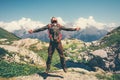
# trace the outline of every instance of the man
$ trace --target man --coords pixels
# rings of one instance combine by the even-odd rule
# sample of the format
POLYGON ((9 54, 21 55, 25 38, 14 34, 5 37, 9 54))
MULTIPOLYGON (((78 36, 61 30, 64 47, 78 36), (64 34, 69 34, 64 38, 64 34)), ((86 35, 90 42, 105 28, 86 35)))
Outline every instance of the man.
POLYGON ((48 29, 49 36, 50 40, 48 51, 48 57, 46 63, 46 68, 47 66, 46 71, 46 73, 48 73, 50 69, 51 59, 52 61, 52 56, 55 50, 56 48, 58 52, 60 57, 61 66, 65 73, 66 72, 67 72, 66 68, 65 57, 63 53, 63 48, 61 42, 62 36, 60 31, 62 30, 69 31, 77 31, 81 29, 79 28, 67 28, 63 26, 62 26, 59 24, 58 23, 57 19, 54 17, 52 17, 51 20, 51 24, 49 24, 41 28, 34 30, 30 30, 29 33, 33 33, 41 31, 48 29))

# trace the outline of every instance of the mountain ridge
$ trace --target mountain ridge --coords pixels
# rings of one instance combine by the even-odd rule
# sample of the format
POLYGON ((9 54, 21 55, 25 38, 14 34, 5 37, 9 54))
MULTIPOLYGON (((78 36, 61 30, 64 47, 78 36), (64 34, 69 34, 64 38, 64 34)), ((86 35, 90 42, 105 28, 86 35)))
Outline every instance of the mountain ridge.
POLYGON ((20 38, 14 34, 9 32, 4 29, 0 27, 0 39, 4 39, 2 38, 7 39, 11 41, 14 40, 19 40, 20 38))

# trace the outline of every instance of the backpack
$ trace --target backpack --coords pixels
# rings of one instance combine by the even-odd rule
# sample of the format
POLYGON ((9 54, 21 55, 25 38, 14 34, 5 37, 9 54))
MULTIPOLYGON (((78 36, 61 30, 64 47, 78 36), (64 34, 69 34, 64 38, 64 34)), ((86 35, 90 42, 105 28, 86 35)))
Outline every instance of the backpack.
POLYGON ((54 23, 56 24, 48 24, 48 32, 50 40, 56 42, 60 42, 62 38, 62 35, 60 31, 61 26, 62 25, 58 24, 54 23))

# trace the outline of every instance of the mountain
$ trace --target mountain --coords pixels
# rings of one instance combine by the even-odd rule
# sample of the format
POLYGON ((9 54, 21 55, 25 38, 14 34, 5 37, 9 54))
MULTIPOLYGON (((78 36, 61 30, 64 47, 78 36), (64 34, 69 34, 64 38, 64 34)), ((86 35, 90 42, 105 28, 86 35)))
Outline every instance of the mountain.
MULTIPOLYGON (((62 31, 63 35, 63 39, 66 38, 76 38, 82 40, 86 42, 89 42, 94 41, 99 39, 105 35, 106 35, 107 32, 113 28, 114 28, 119 24, 111 23, 108 24, 106 23, 97 22, 94 18, 93 16, 89 16, 89 18, 80 18, 74 22, 62 21, 64 20, 60 17, 57 17, 58 21, 60 24, 65 26, 66 27, 80 27, 81 29, 80 31, 76 32, 70 32, 62 31)), ((0 27, 1 27, 8 31, 13 33, 17 36, 21 38, 37 38, 43 41, 49 41, 48 35, 47 34, 47 30, 46 32, 42 32, 34 34, 29 35, 28 32, 29 29, 36 29, 41 27, 47 25, 40 21, 35 21, 29 18, 24 18, 24 17, 19 20, 16 20, 9 22, 0 21, 0 27)))
POLYGON ((76 38, 82 40, 86 42, 89 42, 98 40, 107 34, 108 31, 104 29, 97 29, 96 27, 93 26, 89 27, 85 28, 87 29, 83 29, 83 30, 78 32, 71 36, 74 38, 76 38))
MULTIPOLYGON (((68 38, 74 38, 85 41, 85 42, 89 42, 93 41, 98 40, 102 37, 106 35, 108 31, 104 29, 97 29, 96 27, 92 26, 90 27, 89 27, 85 29, 79 30, 81 31, 61 31, 63 38, 63 39, 68 38)), ((37 38, 43 41, 47 41, 48 43, 49 40, 47 32, 48 33, 47 31, 43 31, 38 33, 30 34, 26 34, 28 33, 25 29, 21 29, 19 30, 15 30, 13 33, 18 36, 22 38, 37 38)))
POLYGON ((20 38, 16 36, 16 35, 5 30, 1 28, 0 29, 0 39, 7 39, 8 41, 19 40, 20 38))
POLYGON ((119 47, 120 41, 120 26, 114 29, 110 32, 107 33, 105 37, 103 37, 100 41, 101 44, 109 47, 114 46, 112 45, 117 46, 118 45, 119 47))

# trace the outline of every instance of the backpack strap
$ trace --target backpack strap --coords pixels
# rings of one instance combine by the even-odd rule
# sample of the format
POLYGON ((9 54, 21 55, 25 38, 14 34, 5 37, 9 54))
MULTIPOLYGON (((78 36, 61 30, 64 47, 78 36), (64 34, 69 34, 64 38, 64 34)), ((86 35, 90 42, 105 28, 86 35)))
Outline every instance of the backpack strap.
POLYGON ((51 35, 49 30, 52 26, 52 24, 48 24, 47 27, 48 25, 48 35, 51 41, 52 39, 53 41, 52 35, 51 35))
MULTIPOLYGON (((48 26, 48 33, 50 40, 54 41, 53 40, 52 34, 51 36, 49 29, 54 25, 51 24, 46 25, 48 26)), ((60 42, 62 38, 62 34, 60 32, 59 35, 58 42, 60 42)), ((60 28, 63 27, 59 24, 56 25, 60 28)))
MULTIPOLYGON (((60 32, 59 35, 58 42, 60 42, 62 38, 62 34, 60 32)), ((56 25, 60 28, 63 27, 59 24, 56 25)))
POLYGON ((50 28, 52 27, 52 24, 49 24, 47 25, 49 29, 50 28))

